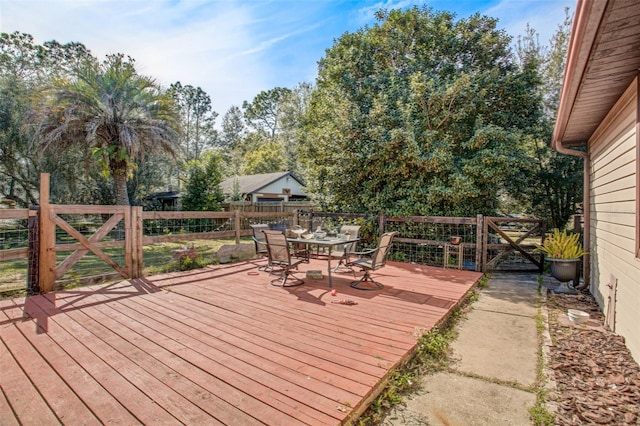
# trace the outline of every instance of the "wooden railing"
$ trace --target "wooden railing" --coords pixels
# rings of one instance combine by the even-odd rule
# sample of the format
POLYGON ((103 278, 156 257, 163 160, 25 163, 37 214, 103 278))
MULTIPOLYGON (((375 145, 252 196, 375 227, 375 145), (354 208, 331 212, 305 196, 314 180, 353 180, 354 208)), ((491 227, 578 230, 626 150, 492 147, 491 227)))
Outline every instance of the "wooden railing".
MULTIPOLYGON (((29 220, 30 215, 35 216, 37 212, 27 209, 0 209, 0 220, 29 220)), ((26 258, 29 250, 27 246, 24 247, 5 249, 0 250, 0 261, 5 261, 26 258)))
MULTIPOLYGON (((543 221, 536 219, 502 218, 489 218, 479 215, 475 218, 410 216, 404 217, 369 216, 362 214, 309 211, 281 212, 255 212, 238 210, 223 212, 146 211, 134 206, 59 205, 49 203, 49 176, 43 173, 40 191, 41 198, 38 210, 0 210, 0 219, 29 220, 29 242, 26 246, 0 250, 0 261, 29 258, 28 289, 45 292, 55 289, 56 281, 62 280, 82 258, 91 253, 104 265, 108 265, 111 277, 128 279, 141 277, 143 273, 143 246, 199 240, 231 240, 239 244, 242 238, 252 235, 251 223, 271 223, 286 227, 299 224, 309 229, 317 224, 358 222, 366 225, 368 231, 363 233, 363 244, 373 243, 383 231, 400 231, 394 242, 395 259, 438 266, 448 266, 446 246, 452 236, 459 236, 462 249, 457 253, 464 258, 463 268, 486 272, 496 269, 497 265, 517 256, 535 270, 541 270, 542 262, 539 257, 532 255, 533 240, 541 241, 544 232, 543 221), (173 222, 195 224, 191 229, 187 226, 156 233, 152 228, 154 223, 159 227, 170 227, 173 222), (74 215, 81 217, 97 217, 101 220, 85 226, 72 220, 74 215), (509 227, 533 226, 519 233, 509 227), (205 232, 199 226, 201 222, 210 224, 205 232), (117 258, 112 254, 115 248, 120 250, 117 258), (55 257, 63 251, 64 260, 55 257)), ((105 271, 95 276, 106 276, 105 271)))

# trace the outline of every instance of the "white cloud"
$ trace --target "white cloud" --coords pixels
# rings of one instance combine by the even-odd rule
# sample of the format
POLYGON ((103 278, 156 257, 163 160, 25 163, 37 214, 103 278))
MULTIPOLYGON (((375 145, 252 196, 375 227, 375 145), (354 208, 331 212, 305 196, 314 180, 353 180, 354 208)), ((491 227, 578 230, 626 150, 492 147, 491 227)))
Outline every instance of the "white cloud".
MULTIPOLYGON (((176 81, 202 87, 212 99, 213 109, 222 115, 233 105, 240 105, 243 100, 251 100, 258 92, 278 86, 292 87, 301 81, 312 81, 316 74, 318 61, 337 38, 347 31, 351 32, 375 22, 374 13, 381 8, 397 9, 424 4, 414 0, 378 0, 353 2, 323 1, 254 0, 248 1, 212 0, 0 0, 0 30, 4 32, 18 31, 33 35, 37 44, 54 39, 60 42, 82 42, 98 59, 109 53, 123 53, 135 58, 140 73, 153 77, 166 86, 176 81)), ((500 19, 499 25, 514 37, 523 34, 527 21, 541 34, 540 40, 544 45, 562 19, 564 6, 573 6, 574 0, 447 0, 426 2, 436 10, 451 10, 461 18, 477 11, 500 19)))
POLYGON ((262 71, 266 66, 259 55, 238 55, 241 51, 249 52, 262 42, 253 38, 251 27, 254 21, 249 7, 239 6, 229 2, 185 1, 174 2, 160 1, 27 1, 1 0, 2 15, 0 23, 3 32, 19 31, 33 35, 37 44, 54 39, 62 43, 76 41, 84 43, 99 59, 110 53, 123 53, 135 58, 139 72, 153 77, 166 86, 176 81, 202 87, 212 98, 215 110, 222 114, 232 105, 251 98, 266 86, 265 75, 262 71))
POLYGON ((538 0, 534 1, 514 0, 502 0, 495 5, 483 11, 483 13, 489 16, 495 17, 499 19, 499 26, 516 39, 520 35, 524 35, 527 23, 538 32, 540 44, 546 46, 558 27, 564 20, 564 11, 565 7, 570 7, 570 14, 575 8, 575 0, 538 0))

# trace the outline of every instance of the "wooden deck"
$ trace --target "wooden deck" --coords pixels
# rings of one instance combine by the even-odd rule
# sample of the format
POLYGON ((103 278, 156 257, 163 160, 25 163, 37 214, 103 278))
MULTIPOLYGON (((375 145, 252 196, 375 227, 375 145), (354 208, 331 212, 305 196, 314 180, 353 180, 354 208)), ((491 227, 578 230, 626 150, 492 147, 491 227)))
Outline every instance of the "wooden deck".
MULTIPOLYGON (((415 348, 417 331, 428 331, 450 311, 480 277, 479 273, 390 262, 375 275, 386 287, 380 291, 365 291, 348 288, 352 274, 335 274, 333 282, 339 294, 332 298, 327 280, 307 280, 303 286, 285 289, 269 285, 269 274, 255 270, 264 261, 251 261, 106 285, 81 288, 26 298, 0 301, 0 425, 101 424, 126 424, 329 425, 340 424, 364 411, 391 369, 398 364, 415 348), (358 303, 352 306, 330 303, 338 298, 350 298, 358 303)), ((326 269, 326 261, 314 260, 300 269, 326 269)))

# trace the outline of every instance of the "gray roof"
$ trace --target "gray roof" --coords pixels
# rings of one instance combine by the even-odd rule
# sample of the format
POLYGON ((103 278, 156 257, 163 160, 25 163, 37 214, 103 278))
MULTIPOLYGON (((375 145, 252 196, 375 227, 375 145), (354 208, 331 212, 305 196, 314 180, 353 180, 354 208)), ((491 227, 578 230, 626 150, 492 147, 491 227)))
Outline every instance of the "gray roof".
POLYGON ((240 176, 235 176, 227 179, 221 182, 220 186, 224 194, 230 194, 233 192, 234 184, 237 178, 239 185, 239 192, 243 194, 248 194, 258 192, 266 186, 286 176, 290 176, 302 185, 304 185, 302 181, 291 172, 286 171, 280 172, 240 176))

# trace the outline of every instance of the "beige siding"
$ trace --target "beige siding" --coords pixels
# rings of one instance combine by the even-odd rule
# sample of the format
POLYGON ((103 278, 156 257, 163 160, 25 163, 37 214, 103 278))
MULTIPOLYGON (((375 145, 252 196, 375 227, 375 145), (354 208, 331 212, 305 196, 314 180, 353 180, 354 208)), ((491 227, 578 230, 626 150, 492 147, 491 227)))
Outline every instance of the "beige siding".
MULTIPOLYGON (((637 212, 635 207, 637 194, 636 177, 638 166, 636 162, 636 129, 635 122, 637 102, 634 95, 631 101, 621 102, 612 109, 610 113, 589 143, 591 162, 590 188, 591 230, 591 260, 592 292, 606 314, 607 310, 608 285, 612 274, 617 280, 616 317, 616 332, 625 337, 627 345, 636 360, 640 362, 640 261, 635 256, 637 212)), ((635 90, 635 84, 628 90, 635 90)))

